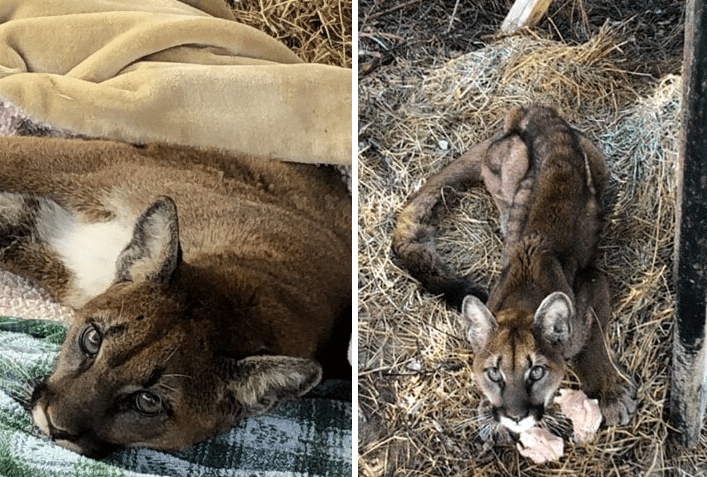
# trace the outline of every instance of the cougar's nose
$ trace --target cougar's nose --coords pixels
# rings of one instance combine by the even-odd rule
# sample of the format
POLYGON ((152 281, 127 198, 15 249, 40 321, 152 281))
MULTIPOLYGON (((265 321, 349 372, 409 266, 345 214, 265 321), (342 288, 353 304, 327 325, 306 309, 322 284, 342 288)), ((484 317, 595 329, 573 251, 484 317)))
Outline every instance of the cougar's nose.
POLYGON ((52 426, 49 419, 46 413, 42 406, 37 405, 31 410, 32 422, 40 429, 43 434, 50 435, 51 433, 52 426))
POLYGON ((45 405, 37 404, 31 412, 33 422, 41 431, 43 433, 54 440, 61 439, 71 440, 77 437, 76 433, 69 429, 64 428, 58 424, 49 405, 45 405))
POLYGON ((524 410, 526 411, 513 413, 511 412, 507 412, 506 415, 507 417, 517 423, 518 423, 525 418, 528 417, 529 413, 528 410, 524 410))

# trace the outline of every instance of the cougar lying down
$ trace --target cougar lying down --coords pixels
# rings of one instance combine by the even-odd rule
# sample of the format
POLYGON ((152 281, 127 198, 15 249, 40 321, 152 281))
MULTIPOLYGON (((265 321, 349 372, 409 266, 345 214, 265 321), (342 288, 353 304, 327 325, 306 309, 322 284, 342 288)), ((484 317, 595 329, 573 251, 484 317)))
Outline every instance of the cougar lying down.
POLYGON ((157 145, 137 147, 112 142, 0 137, 0 267, 32 279, 46 288, 55 299, 76 309, 51 374, 36 384, 30 403, 33 422, 61 446, 92 456, 101 456, 117 448, 140 446, 162 449, 181 449, 228 429, 245 416, 263 414, 280 400, 303 395, 319 382, 322 374, 321 362, 333 365, 324 372, 348 371, 345 350, 350 331, 351 301, 351 199, 339 173, 325 167, 226 157, 217 154, 157 145))
POLYGON ((635 410, 635 385, 612 364, 605 345, 605 331, 610 314, 608 282, 604 274, 594 267, 598 239, 602 228, 602 210, 608 173, 604 157, 587 138, 567 124, 551 107, 531 106, 510 111, 501 130, 491 138, 479 144, 428 181, 409 201, 399 216, 393 239, 394 248, 407 269, 431 292, 443 295, 448 303, 462 311, 466 324, 466 336, 475 354, 473 366, 475 378, 488 401, 482 403, 481 410, 495 429, 507 430, 516 435, 542 424, 543 414, 564 376, 566 360, 571 359, 584 391, 590 398, 598 398, 605 425, 626 424, 635 410), (435 250, 433 221, 438 214, 445 188, 461 189, 473 185, 483 180, 500 212, 504 242, 502 271, 485 304, 486 294, 481 288, 453 271, 435 250))

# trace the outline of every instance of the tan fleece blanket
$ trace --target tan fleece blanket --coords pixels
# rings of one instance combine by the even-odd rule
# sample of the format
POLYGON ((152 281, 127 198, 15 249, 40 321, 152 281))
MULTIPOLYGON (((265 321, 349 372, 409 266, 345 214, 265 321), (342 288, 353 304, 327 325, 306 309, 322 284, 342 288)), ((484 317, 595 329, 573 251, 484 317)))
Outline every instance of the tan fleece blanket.
POLYGON ((90 137, 108 138, 135 143, 156 141, 237 152, 292 161, 350 164, 352 124, 351 69, 304 63, 283 44, 250 27, 237 23, 223 0, 1 0, 0 5, 0 95, 40 121, 90 137))

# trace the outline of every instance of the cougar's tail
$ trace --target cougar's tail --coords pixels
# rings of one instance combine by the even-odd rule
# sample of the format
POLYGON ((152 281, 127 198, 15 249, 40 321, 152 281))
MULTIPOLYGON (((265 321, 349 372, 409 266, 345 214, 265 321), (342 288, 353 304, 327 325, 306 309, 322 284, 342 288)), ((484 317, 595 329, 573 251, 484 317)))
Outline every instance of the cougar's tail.
POLYGON ((434 294, 441 294, 450 306, 460 310, 464 297, 471 294, 486 302, 487 294, 483 288, 457 273, 444 261, 437 251, 434 240, 435 230, 432 224, 440 212, 439 208, 443 204, 445 190, 462 190, 481 181, 481 160, 491 141, 486 140, 473 148, 429 179, 423 187, 411 197, 399 215, 393 235, 393 248, 400 258, 404 266, 415 279, 419 280, 425 289, 434 294))

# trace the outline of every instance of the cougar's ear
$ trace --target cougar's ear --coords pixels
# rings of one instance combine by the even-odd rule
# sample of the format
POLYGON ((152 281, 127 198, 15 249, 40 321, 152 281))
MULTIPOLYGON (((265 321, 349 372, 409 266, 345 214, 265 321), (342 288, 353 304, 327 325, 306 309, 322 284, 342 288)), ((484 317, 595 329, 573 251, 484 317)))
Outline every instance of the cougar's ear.
POLYGON ((534 329, 541 339, 554 346, 562 346, 567 343, 571 335, 572 329, 572 323, 575 313, 571 299, 565 293, 557 291, 550 294, 543 300, 535 313, 533 325, 534 329))
POLYGON ((131 241, 118 257, 116 265, 117 271, 116 282, 127 281, 154 280, 162 284, 168 283, 181 258, 181 251, 179 243, 177 213, 176 206, 171 198, 162 196, 155 200, 142 214, 137 220, 135 224, 131 241))
POLYGON ((282 400, 295 398, 303 395, 313 388, 320 381, 322 374, 321 366, 314 360, 284 356, 268 355, 264 356, 253 356, 236 361, 230 367, 227 388, 229 418, 235 423, 244 417, 263 414, 282 400))
POLYGON ((464 298, 462 305, 462 312, 466 322, 466 337, 472 346, 474 353, 478 352, 484 348, 497 326, 497 322, 492 314, 484 304, 476 296, 469 295, 464 298))

